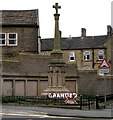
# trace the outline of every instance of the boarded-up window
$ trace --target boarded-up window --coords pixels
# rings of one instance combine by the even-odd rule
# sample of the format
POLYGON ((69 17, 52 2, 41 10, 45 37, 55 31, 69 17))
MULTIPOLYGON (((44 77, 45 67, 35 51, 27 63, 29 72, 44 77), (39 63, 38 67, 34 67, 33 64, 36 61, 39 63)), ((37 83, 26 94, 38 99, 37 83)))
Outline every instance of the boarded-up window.
POLYGON ((24 90, 25 81, 16 81, 15 84, 15 96, 24 96, 25 91, 24 90))
POLYGON ((38 94, 38 81, 28 81, 27 84, 27 96, 37 96, 38 94))
POLYGON ((3 86, 3 96, 12 96, 12 89, 13 91, 12 86, 12 81, 5 81, 4 79, 3 86))

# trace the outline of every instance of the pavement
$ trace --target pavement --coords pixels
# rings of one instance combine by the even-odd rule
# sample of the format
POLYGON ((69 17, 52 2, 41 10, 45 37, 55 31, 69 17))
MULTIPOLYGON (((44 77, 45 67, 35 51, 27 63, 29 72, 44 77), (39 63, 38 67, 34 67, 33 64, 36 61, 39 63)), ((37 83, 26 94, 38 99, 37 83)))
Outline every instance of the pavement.
POLYGON ((94 118, 113 118, 113 114, 112 116, 113 112, 113 111, 109 109, 101 110, 89 110, 91 111, 87 110, 66 110, 60 109, 59 112, 55 113, 56 112, 52 113, 54 112, 50 113, 47 114, 49 115, 53 115, 64 116, 75 117, 79 117, 94 118))
POLYGON ((19 111, 23 112, 22 111, 26 113, 33 114, 31 115, 36 114, 38 114, 36 115, 41 114, 51 116, 58 116, 71 117, 75 117, 90 118, 100 118, 111 119, 113 120, 113 108, 102 109, 98 110, 95 109, 94 111, 94 109, 90 110, 84 110, 68 109, 58 108, 40 107, 30 107, 14 106, 7 106, 3 105, 2 108, 4 114, 6 112, 7 114, 10 110, 10 112, 14 112, 15 111, 16 113, 17 109, 19 113, 19 111))

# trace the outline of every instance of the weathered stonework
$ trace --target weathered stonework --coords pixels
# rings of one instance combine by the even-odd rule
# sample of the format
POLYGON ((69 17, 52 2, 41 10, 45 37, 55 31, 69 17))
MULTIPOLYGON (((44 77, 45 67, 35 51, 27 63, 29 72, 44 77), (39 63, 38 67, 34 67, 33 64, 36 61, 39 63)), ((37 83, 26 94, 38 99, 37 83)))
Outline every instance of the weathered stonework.
POLYGON ((56 9, 56 14, 54 14, 55 20, 55 28, 54 43, 54 47, 51 53, 51 58, 49 66, 48 82, 48 88, 46 88, 42 94, 43 95, 48 95, 48 93, 66 93, 70 91, 66 88, 65 83, 65 72, 66 72, 65 70, 66 64, 64 60, 62 59, 63 57, 63 53, 60 48, 60 41, 59 26, 59 18, 60 14, 58 14, 58 8, 62 8, 60 6, 59 7, 57 2, 56 4, 52 7, 56 9))
MULTIPOLYGON (((51 53, 53 46, 53 38, 49 39, 41 39, 41 43, 39 40, 39 35, 38 10, 27 10, 23 11, 3 11, 3 24, 0 22, 2 26, 2 33, 18 33, 18 42, 17 46, 6 46, 0 47, 3 52, 2 60, 2 64, 3 90, 3 96, 40 96, 47 88, 49 89, 52 84, 57 85, 58 88, 64 87, 57 92, 69 90, 70 91, 78 94, 99 95, 104 95, 104 77, 98 74, 98 66, 102 61, 98 59, 98 51, 101 50, 105 51, 104 55, 109 63, 110 65, 110 69, 111 73, 107 75, 107 89, 106 87, 107 94, 113 93, 113 88, 112 90, 113 82, 113 56, 112 52, 113 46, 113 34, 110 33, 106 35, 102 36, 84 36, 80 37, 60 38, 60 46, 61 48, 60 53, 56 50, 51 53), (83 61, 83 51, 90 51, 90 61, 83 61), (74 51, 75 55, 75 60, 70 62, 69 57, 69 53, 74 51), (51 82, 50 78, 54 74, 53 78, 57 77, 61 78, 51 82), (41 51, 38 55, 38 44, 36 44, 40 42, 41 51)), ((50 91, 54 92, 59 89, 52 88, 50 91)))

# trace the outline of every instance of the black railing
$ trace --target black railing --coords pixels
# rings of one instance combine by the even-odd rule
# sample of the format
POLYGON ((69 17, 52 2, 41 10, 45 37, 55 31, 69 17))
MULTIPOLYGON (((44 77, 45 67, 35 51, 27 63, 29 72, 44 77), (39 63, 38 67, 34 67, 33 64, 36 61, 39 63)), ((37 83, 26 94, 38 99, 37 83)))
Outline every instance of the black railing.
POLYGON ((93 109, 95 109, 95 100, 96 102, 95 97, 85 96, 80 95, 80 110, 85 109, 90 109, 88 110, 93 109))
MULTIPOLYGON (((90 109, 88 110, 93 109, 102 109, 106 107, 105 104, 105 96, 102 96, 96 95, 96 97, 89 97, 91 96, 87 97, 85 95, 85 97, 81 95, 80 96, 80 109, 90 109)), ((109 101, 113 102, 113 94, 108 94, 110 95, 106 95, 106 105, 108 103, 109 105, 109 101)))
MULTIPOLYGON (((105 96, 98 96, 97 94, 96 99, 96 109, 100 109, 100 107, 106 108, 105 107, 105 96), (100 104, 104 105, 102 106, 98 104, 100 104)), ((108 94, 110 95, 106 95, 106 102, 112 101, 113 103, 113 94, 108 94)))
MULTIPOLYGON (((52 99, 47 97, 31 96, 8 96, 2 97, 2 103, 12 103, 28 105, 29 103, 29 105, 46 106, 61 107, 69 108, 80 109, 80 110, 85 109, 99 109, 104 108, 104 96, 89 96, 80 95, 76 100, 77 101, 73 104, 67 104, 65 103, 63 98, 52 98, 52 99)), ((113 94, 109 94, 111 95, 106 95, 106 101, 110 101, 113 100, 113 94)))

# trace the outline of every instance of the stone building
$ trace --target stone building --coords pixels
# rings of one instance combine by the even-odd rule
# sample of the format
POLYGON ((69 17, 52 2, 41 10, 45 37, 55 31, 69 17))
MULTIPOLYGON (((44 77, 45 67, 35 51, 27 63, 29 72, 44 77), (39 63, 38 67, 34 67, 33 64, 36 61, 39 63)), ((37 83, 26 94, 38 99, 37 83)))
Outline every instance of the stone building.
MULTIPOLYGON (((107 91, 106 89, 107 94, 111 94, 113 91, 111 86, 113 85, 112 80, 112 64, 111 64, 113 61, 112 56, 113 58, 113 53, 111 52, 113 48, 112 28, 108 24, 107 29, 107 33, 106 35, 92 36, 87 36, 86 33, 86 29, 84 28, 81 29, 81 36, 79 37, 70 37, 72 36, 66 37, 62 37, 61 35, 61 44, 61 49, 63 52, 64 53, 63 58, 66 61, 67 65, 69 64, 76 67, 78 72, 79 79, 77 82, 77 90, 79 94, 104 94, 105 90, 104 89, 104 75, 100 73, 99 74, 99 69, 98 67, 104 58, 107 60, 111 67, 110 72, 111 73, 107 74, 107 91)), ((50 55, 51 51, 53 48, 53 38, 49 38, 45 39, 41 39, 41 50, 40 54, 45 56, 46 55, 50 55)), ((60 32, 61 34, 61 31, 60 32)))
MULTIPOLYGON (((91 36, 86 36, 86 30, 87 29, 83 28, 81 30, 81 36, 79 37, 70 37, 72 36, 66 37, 61 37, 61 49, 64 53, 64 55, 63 57, 66 62, 72 64, 76 64, 78 70, 98 70, 98 67, 101 62, 105 57, 110 64, 111 60, 111 46, 110 42, 112 38, 111 35, 111 33, 107 33, 107 35, 91 36)), ((41 39, 41 50, 40 54, 43 55, 49 55, 53 48, 53 44, 54 40, 53 38, 49 38, 45 39, 41 39)), ((107 26, 107 30, 110 29, 112 29, 111 26, 107 26)))
MULTIPOLYGON (((38 10, 5 10, 1 11, 2 15, 2 20, 0 24, 2 27, 0 34, 0 46, 2 49, 2 73, 3 83, 2 88, 3 96, 40 96, 43 92, 48 86, 48 75, 49 69, 48 65, 49 65, 52 57, 50 53, 53 49, 53 44, 54 38, 40 39, 40 35, 39 16, 38 10)), ((104 87, 103 75, 98 73, 98 67, 102 60, 106 58, 112 68, 113 58, 112 50, 113 40, 112 29, 109 25, 107 28, 107 35, 99 36, 86 36, 86 31, 83 27, 82 32, 80 37, 69 37, 65 38, 61 37, 60 39, 61 49, 63 52, 63 59, 66 63, 65 68, 65 85, 67 89, 71 92, 75 92, 79 94, 97 95, 103 95, 105 91, 104 91, 103 87, 104 87)), ((111 90, 111 85, 113 85, 112 73, 113 73, 112 69, 111 70, 110 74, 107 75, 107 94, 113 93, 112 88, 111 90)))

